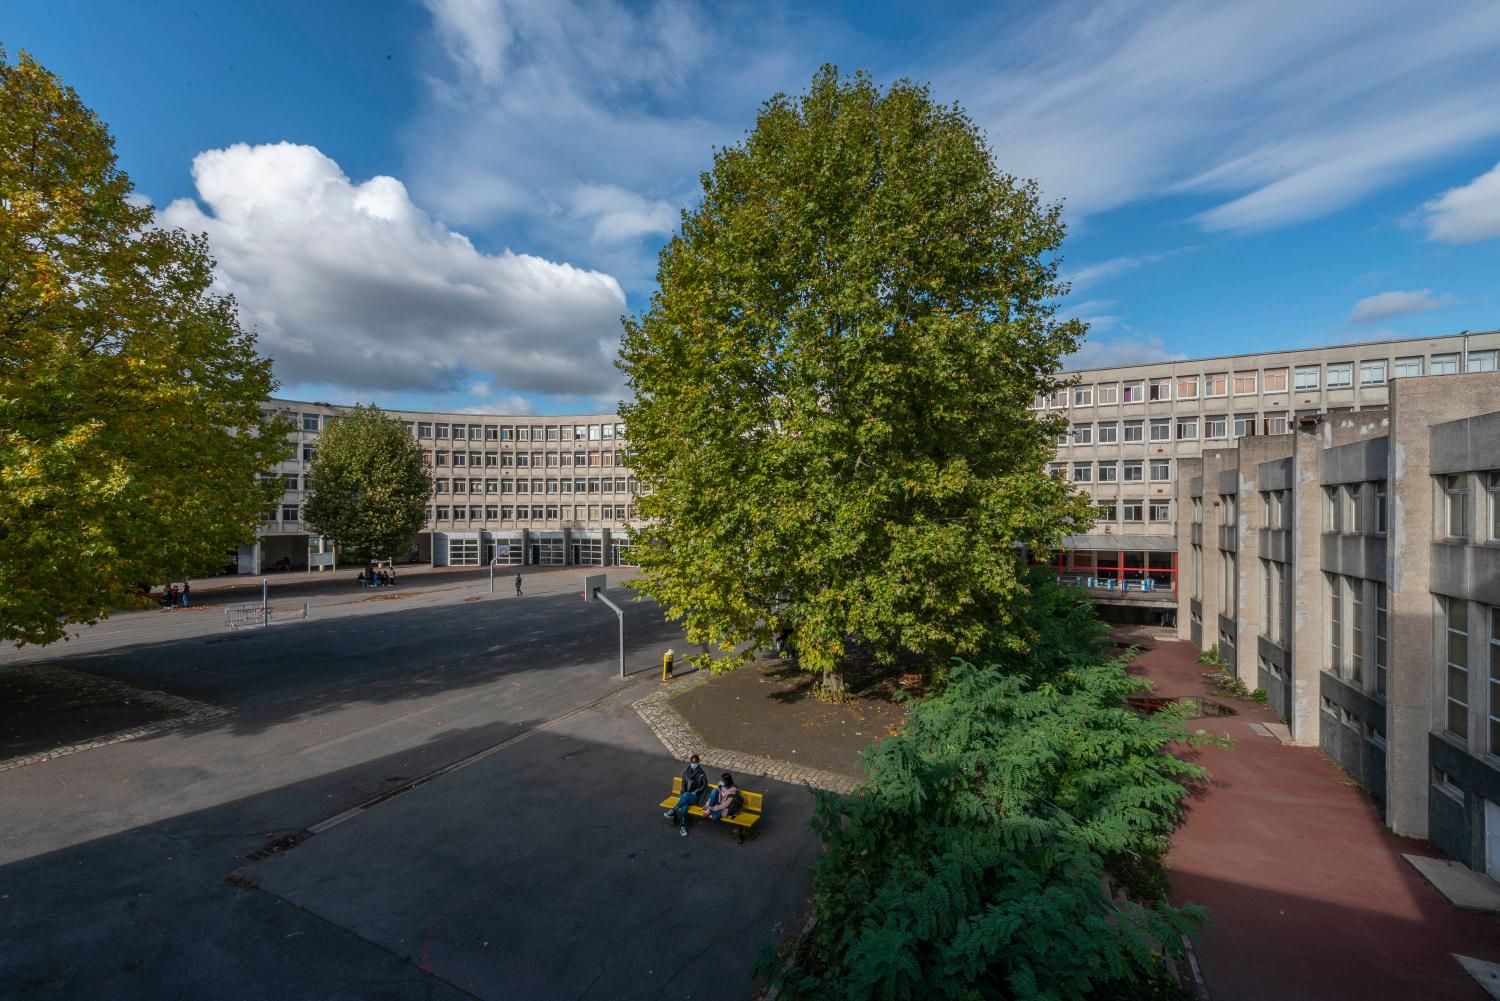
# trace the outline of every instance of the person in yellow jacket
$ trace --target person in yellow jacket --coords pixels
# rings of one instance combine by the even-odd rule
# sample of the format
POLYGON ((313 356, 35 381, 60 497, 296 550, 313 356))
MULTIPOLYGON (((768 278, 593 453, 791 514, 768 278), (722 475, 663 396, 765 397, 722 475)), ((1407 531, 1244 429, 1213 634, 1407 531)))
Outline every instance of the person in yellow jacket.
POLYGON ((663 683, 672 677, 672 673, 674 656, 674 652, 670 647, 664 654, 663 658, 662 677, 663 683))

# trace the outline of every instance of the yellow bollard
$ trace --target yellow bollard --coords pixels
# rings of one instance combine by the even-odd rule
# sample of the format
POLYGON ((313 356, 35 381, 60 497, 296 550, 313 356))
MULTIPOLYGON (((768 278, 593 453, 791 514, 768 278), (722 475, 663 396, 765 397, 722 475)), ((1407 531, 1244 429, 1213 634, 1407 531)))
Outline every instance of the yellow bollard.
POLYGON ((664 654, 663 658, 662 677, 661 681, 665 682, 671 679, 672 674, 674 651, 669 648, 664 654))

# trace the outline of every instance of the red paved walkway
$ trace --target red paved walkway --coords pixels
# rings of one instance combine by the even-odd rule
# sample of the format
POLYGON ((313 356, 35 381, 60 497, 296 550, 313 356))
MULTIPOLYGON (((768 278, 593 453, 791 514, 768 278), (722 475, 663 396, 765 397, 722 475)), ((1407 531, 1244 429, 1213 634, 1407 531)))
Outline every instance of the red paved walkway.
MULTIPOLYGON (((1175 899, 1197 901, 1210 909, 1215 925, 1195 950, 1213 1001, 1316 999, 1485 999, 1489 996, 1460 969, 1451 952, 1500 962, 1500 920, 1452 907, 1400 856, 1402 852, 1438 856, 1442 854, 1428 843, 1396 837, 1384 828, 1372 801, 1347 783, 1347 775, 1316 749, 1283 746, 1276 738, 1257 735, 1248 724, 1280 722, 1272 711, 1254 704, 1222 700, 1238 709, 1239 716, 1197 721, 1208 731, 1228 733, 1237 743, 1232 749, 1205 748, 1197 758, 1212 773, 1212 783, 1191 801, 1189 816, 1175 837, 1168 862, 1175 899)), ((1202 671, 1191 643, 1150 639, 1134 668, 1152 679, 1163 696, 1203 694, 1202 671)))

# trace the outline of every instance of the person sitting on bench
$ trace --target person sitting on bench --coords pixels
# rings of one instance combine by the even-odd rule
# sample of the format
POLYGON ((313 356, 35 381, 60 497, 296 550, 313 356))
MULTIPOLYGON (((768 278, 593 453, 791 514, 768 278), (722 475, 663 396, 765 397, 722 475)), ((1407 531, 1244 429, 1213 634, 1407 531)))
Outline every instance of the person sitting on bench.
POLYGON ((693 753, 682 777, 683 791, 675 805, 662 815, 676 822, 681 836, 687 837, 686 821, 690 807, 701 803, 708 788, 707 776, 699 762, 699 755, 693 753))
POLYGON ((726 820, 739 812, 743 804, 743 796, 735 785, 732 775, 726 772, 721 775, 721 782, 717 787, 709 790, 705 811, 705 815, 710 821, 719 820, 726 820))

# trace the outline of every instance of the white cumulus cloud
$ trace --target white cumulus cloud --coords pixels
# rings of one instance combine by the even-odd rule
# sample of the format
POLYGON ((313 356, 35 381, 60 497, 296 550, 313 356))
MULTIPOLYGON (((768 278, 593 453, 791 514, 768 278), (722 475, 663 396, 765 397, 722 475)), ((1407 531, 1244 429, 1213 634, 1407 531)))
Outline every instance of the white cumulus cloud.
POLYGON ((469 385, 475 372, 498 391, 600 396, 619 391, 620 377, 613 365, 625 301, 620 285, 610 275, 511 251, 488 254, 413 203, 401 181, 384 175, 353 183, 333 160, 314 147, 281 143, 256 146, 240 144, 199 154, 192 163, 198 198, 175 201, 160 214, 161 223, 208 234, 222 288, 237 295, 243 323, 255 329, 283 384, 317 383, 391 392, 447 392, 469 385))
POLYGON ((1426 215, 1425 222, 1430 238, 1448 243, 1462 244, 1500 237, 1500 162, 1495 167, 1465 185, 1453 188, 1423 205, 1426 215))
POLYGON ((1076 353, 1063 360, 1067 371, 1144 364, 1149 362, 1185 359, 1184 353, 1170 351, 1160 337, 1152 336, 1136 337, 1132 336, 1096 337, 1090 334, 1076 353))
POLYGON ((1370 323, 1397 316, 1433 310, 1449 304, 1454 300, 1448 295, 1433 296, 1431 288, 1407 291, 1394 290, 1367 297, 1356 303, 1349 316, 1349 322, 1356 324, 1370 323))

